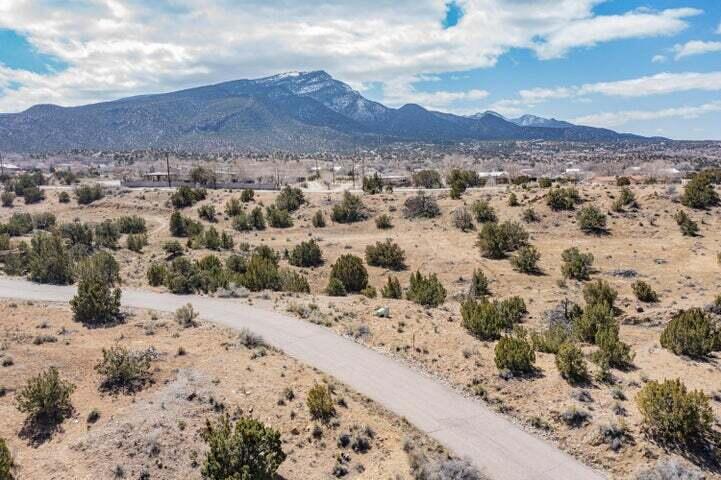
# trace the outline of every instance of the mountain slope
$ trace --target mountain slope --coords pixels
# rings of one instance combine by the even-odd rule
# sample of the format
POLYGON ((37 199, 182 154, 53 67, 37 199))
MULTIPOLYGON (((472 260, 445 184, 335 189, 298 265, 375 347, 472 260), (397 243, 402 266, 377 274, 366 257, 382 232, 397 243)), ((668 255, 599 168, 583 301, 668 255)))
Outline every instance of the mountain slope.
POLYGON ((408 105, 395 109, 367 99, 344 83, 321 71, 283 74, 254 80, 239 80, 162 94, 139 96, 78 107, 39 105, 20 113, 0 115, 0 151, 53 151, 77 148, 112 150, 152 148, 216 151, 239 149, 265 151, 277 149, 302 152, 325 150, 343 150, 365 145, 376 145, 380 142, 414 141, 440 143, 476 140, 514 140, 537 139, 586 141, 599 140, 609 141, 640 140, 644 138, 601 129, 582 127, 557 121, 549 128, 532 119, 520 125, 493 112, 467 117, 427 110, 419 105, 408 105))

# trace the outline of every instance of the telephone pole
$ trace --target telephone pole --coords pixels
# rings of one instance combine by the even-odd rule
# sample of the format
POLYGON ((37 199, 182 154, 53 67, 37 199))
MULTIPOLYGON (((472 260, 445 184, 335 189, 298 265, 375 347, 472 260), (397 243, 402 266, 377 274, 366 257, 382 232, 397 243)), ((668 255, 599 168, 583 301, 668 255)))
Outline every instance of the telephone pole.
POLYGON ((166 156, 166 171, 168 186, 170 189, 172 186, 170 173, 169 160, 169 152, 166 151, 165 158, 166 156))

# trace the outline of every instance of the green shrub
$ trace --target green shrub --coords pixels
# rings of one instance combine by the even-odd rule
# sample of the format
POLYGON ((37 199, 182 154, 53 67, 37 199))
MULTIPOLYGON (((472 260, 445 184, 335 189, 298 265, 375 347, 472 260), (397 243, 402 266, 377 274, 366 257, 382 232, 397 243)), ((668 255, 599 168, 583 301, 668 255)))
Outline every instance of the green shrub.
POLYGON ((12 208, 16 196, 14 192, 6 191, 4 191, 0 196, 0 200, 2 204, 2 206, 8 208, 12 208))
POLYGON ((26 205, 38 203, 45 199, 45 195, 43 191, 39 188, 35 186, 24 189, 23 194, 24 202, 26 205))
POLYGON ((35 229, 42 230, 48 230, 55 226, 56 222, 56 218, 54 214, 49 212, 41 212, 32 215, 33 224, 35 229))
POLYGON ((557 354, 561 346, 569 342, 569 329, 564 325, 560 323, 550 325, 547 329, 539 332, 535 331, 531 333, 531 340, 535 351, 557 354))
POLYGON ((344 224, 352 223, 364 220, 367 216, 366 210, 360 196, 354 195, 347 191, 344 191, 343 198, 340 203, 334 205, 331 212, 331 217, 334 222, 344 224))
POLYGON ((631 365, 634 355, 629 345, 621 341, 619 335, 619 327, 618 322, 613 321, 599 326, 595 336, 595 342, 599 349, 593 357, 596 362, 603 366, 625 369, 631 365))
POLYGON ((576 204, 580 202, 580 197, 577 190, 572 187, 563 188, 558 187, 550 190, 547 195, 547 203, 550 208, 555 211, 562 210, 573 210, 576 204))
POLYGON ((203 230, 203 226, 199 223, 194 221, 189 218, 183 216, 180 212, 176 210, 171 214, 169 226, 171 235, 175 237, 193 237, 199 235, 203 230))
POLYGON ((145 219, 136 215, 130 216, 122 216, 115 221, 121 234, 142 234, 147 232, 147 228, 145 219))
POLYGON ((359 257, 351 254, 346 254, 340 256, 332 266, 330 277, 338 279, 342 284, 347 293, 356 293, 361 291, 367 286, 368 276, 366 269, 359 257))
POLYGON ((719 197, 714 189, 714 185, 706 175, 696 174, 686 185, 680 202, 685 206, 696 209, 705 209, 719 204, 719 197))
POLYGON ((362 180, 362 190, 366 193, 371 194, 378 194, 382 192, 383 188, 383 181, 378 173, 375 173, 371 176, 365 176, 362 180))
POLYGON ((12 248, 10 240, 10 237, 6 234, 2 233, 4 234, 0 234, 0 251, 7 251, 11 249, 12 248))
POLYGON ((112 284, 108 284, 106 276, 91 258, 83 262, 80 269, 80 278, 76 295, 70 301, 75 321, 88 325, 95 326, 116 323, 121 319, 120 306, 121 292, 119 288, 111 289, 112 284))
POLYGON ((442 181, 441 176, 439 172, 435 170, 421 170, 414 173, 412 177, 412 180, 415 187, 422 188, 433 189, 442 188, 442 181))
POLYGON ((374 245, 368 245, 366 248, 365 257, 368 265, 386 268, 397 271, 402 270, 406 268, 405 261, 405 252, 394 242, 390 239, 387 239, 383 242, 378 242, 374 245))
POLYGON ((381 294, 383 298, 398 299, 402 299, 402 289, 399 280, 395 277, 389 276, 386 284, 381 290, 381 294))
POLYGON ((136 352, 131 351, 121 346, 114 346, 110 348, 102 350, 102 359, 94 368, 102 376, 101 387, 102 390, 117 392, 122 391, 129 393, 139 390, 150 379, 150 357, 146 351, 136 352))
POLYGON ((445 301, 446 295, 446 290, 440 282, 435 274, 430 274, 424 277, 419 271, 410 276, 410 286, 406 293, 407 299, 421 305, 429 307, 436 307, 440 305, 445 301))
POLYGON ((0 438, 0 480, 13 480, 13 476, 12 474, 15 468, 15 464, 10 451, 6 443, 5 439, 0 438))
POLYGON ((613 202, 612 209, 617 212, 623 211, 624 207, 634 208, 638 208, 638 205, 635 196, 631 190, 625 187, 620 190, 619 197, 613 202))
POLYGON ((286 292, 301 293, 310 293, 310 287, 306 277, 290 269, 280 269, 278 274, 279 276, 279 290, 286 292))
POLYGON ((331 277, 329 281, 328 285, 326 289, 326 293, 330 296, 340 297, 342 296, 346 296, 347 294, 346 290, 342 282, 338 278, 331 277))
POLYGON ((316 384, 309 390, 306 402, 307 405, 312 418, 324 421, 328 421, 331 417, 335 415, 335 410, 333 404, 331 391, 327 385, 316 384))
POLYGON ((679 379, 662 381, 649 381, 637 395, 636 402, 643 419, 644 425, 651 435, 664 442, 687 444, 696 442, 707 436, 711 431, 714 419, 713 411, 705 394, 699 390, 688 391, 686 387, 679 379))
POLYGON ((252 291, 271 290, 278 290, 280 287, 280 278, 276 262, 269 258, 258 254, 253 254, 248 262, 245 273, 241 277, 241 284, 252 291))
POLYGON ((5 227, 6 232, 9 236, 13 237, 26 235, 33 231, 34 226, 31 214, 23 212, 19 212, 13 214, 9 219, 5 227))
POLYGON ((293 220, 288 210, 282 209, 277 208, 276 205, 271 205, 266 208, 266 216, 268 224, 272 227, 277 228, 288 228, 293 226, 293 220))
POLYGON ((478 238, 477 245, 481 251, 481 255, 488 258, 497 259, 504 258, 508 252, 512 252, 527 244, 528 234, 522 226, 516 222, 511 221, 507 221, 500 224, 492 222, 485 223, 479 233, 478 238))
POLYGON ((214 205, 210 204, 206 204, 199 207, 197 212, 199 217, 200 218, 212 223, 216 221, 216 210, 214 205))
POLYGON ((158 263, 151 263, 147 271, 147 277, 149 285, 156 287, 162 285, 166 282, 166 278, 168 273, 166 266, 162 264, 158 263))
POLYGON ((540 259, 540 253, 534 246, 529 245, 523 246, 517 251, 516 255, 512 257, 510 262, 514 269, 522 273, 533 274, 539 272, 538 263, 540 259))
POLYGON ((241 255, 231 254, 226 260, 225 264, 227 269, 232 272, 242 274, 247 270, 247 262, 245 258, 241 255))
POLYGON ((553 182, 550 178, 542 177, 538 179, 538 183, 540 188, 551 188, 553 183, 553 182))
POLYGON ((232 236, 229 232, 225 231, 221 232, 220 245, 221 249, 226 250, 232 250, 234 247, 234 240, 232 236))
POLYGON ((677 355, 685 355, 696 358, 702 358, 708 356, 711 352, 721 350, 721 332, 718 327, 703 310, 695 308, 678 312, 665 327, 660 338, 661 346, 671 351, 677 355))
POLYGON ((58 199, 59 203, 69 203, 70 201, 70 196, 68 193, 68 192, 63 191, 58 194, 58 199))
POLYGON ((164 251, 168 257, 168 261, 178 256, 183 255, 184 251, 183 246, 179 242, 175 240, 167 241, 162 245, 163 252, 164 251))
POLYGON ((535 354, 531 344, 523 335, 516 335, 512 336, 502 336, 495 347, 495 364, 499 370, 508 370, 514 373, 529 373, 534 370, 535 354))
POLYGON ((258 230, 263 230, 266 228, 266 224, 262 209, 259 205, 251 211, 249 218, 249 222, 253 229, 258 230))
POLYGON ((229 217, 234 217, 243 213, 243 207, 240 200, 238 198, 232 197, 226 201, 224 210, 225 214, 229 217))
POLYGON ((471 298, 476 299, 490 294, 489 287, 489 283, 487 278, 483 272, 479 269, 475 269, 472 275, 468 294, 471 298))
POLYGON ((198 241, 200 245, 197 246, 203 246, 210 250, 220 250, 221 246, 221 241, 220 234, 214 226, 210 226, 202 235, 199 235, 193 239, 198 241))
POLYGON ((606 215, 601 212, 598 208, 592 205, 590 205, 583 208, 577 212, 576 219, 581 230, 586 233, 602 233, 606 231, 606 215))
POLYGON ((196 189, 186 186, 181 186, 170 196, 170 202, 175 209, 183 209, 192 206, 199 201, 206 199, 207 194, 206 190, 201 188, 196 189))
POLYGON ((440 209, 436 201, 433 197, 428 195, 423 191, 419 191, 416 195, 409 197, 405 200, 403 213, 406 218, 434 218, 440 215, 440 209))
POLYGON ((310 240, 302 242, 294 247, 290 252, 288 260, 291 265, 302 267, 313 267, 322 265, 323 261, 321 249, 315 240, 310 240))
POLYGON ((195 166, 190 170, 189 175, 190 179, 194 184, 209 185, 213 186, 217 183, 217 178, 216 174, 212 168, 201 166, 195 166))
MULTIPOLYGON (((469 187, 476 187, 481 185, 482 181, 477 172, 469 170, 455 168, 450 170, 446 177, 446 184, 453 187, 454 183, 463 189, 460 191, 464 191, 469 187)), ((428 188, 435 188, 433 187, 425 187, 428 188)))
POLYGON ((629 178, 624 176, 620 176, 616 178, 616 186, 621 187, 628 186, 632 183, 631 182, 629 178))
POLYGON ((297 210, 305 203, 305 199, 302 190, 286 185, 280 192, 276 198, 275 205, 279 210, 285 210, 291 213, 297 210))
POLYGON ((589 278, 594 258, 591 253, 581 253, 577 247, 573 247, 562 251, 562 273, 563 277, 579 280, 586 280, 589 278))
POLYGON ((325 218, 323 213, 320 209, 319 211, 318 209, 312 218, 312 225, 316 228, 323 228, 327 225, 326 224, 325 218))
POLYGON ((497 217, 495 211, 488 201, 484 200, 476 200, 471 206, 471 210, 475 218, 478 223, 495 222, 497 221, 497 217))
POLYGON ((460 199, 462 195, 467 189, 466 185, 462 181, 456 180, 452 181, 454 182, 449 183, 450 187, 450 199, 460 199))
POLYGON ((376 216, 375 223, 377 228, 382 230, 394 228, 392 223, 391 218, 388 214, 382 214, 377 217, 376 216))
POLYGON ((104 194, 103 188, 99 185, 86 185, 88 184, 79 186, 75 189, 75 193, 78 204, 83 205, 87 205, 92 203, 103 198, 104 194))
POLYGON ((126 239, 126 245, 128 249, 132 251, 137 253, 141 253, 143 248, 148 245, 148 240, 146 234, 129 234, 126 239))
POLYGON ((495 303, 502 320, 510 327, 519 322, 528 311, 524 301, 520 296, 512 296, 495 303))
POLYGON ((562 377, 571 383, 577 383, 585 381, 588 377, 588 372, 583 353, 579 347, 571 343, 562 343, 559 347, 555 357, 555 363, 562 377))
POLYGON ((699 228, 697 223, 691 219, 685 211, 679 209, 674 215, 674 219, 679 226, 681 231, 684 236, 697 236, 699 228))
POLYGON ((526 223, 532 223, 540 221, 540 218, 533 208, 528 208, 523 211, 521 219, 526 223))
POLYGON ((579 340, 591 343, 596 342, 596 335, 600 328, 606 325, 612 324, 614 321, 613 312, 609 304, 603 303, 596 303, 588 305, 581 315, 573 319, 573 328, 574 334, 579 340))
POLYGON ((635 295, 639 301, 650 303, 658 302, 658 295, 649 284, 643 281, 639 280, 632 284, 632 288, 635 295))
POLYGON ((276 472, 286 457, 283 451, 280 433, 256 420, 250 418, 242 417, 232 424, 227 414, 214 423, 207 421, 202 436, 209 447, 201 471, 202 478, 209 480, 272 480, 276 478, 276 472))
POLYGON ((118 241, 120 238, 120 232, 116 223, 108 219, 96 225, 94 231, 95 242, 98 246, 112 249, 116 249, 118 246, 118 241))
POLYGON ((510 326, 502 315, 496 302, 492 303, 482 297, 480 301, 476 301, 472 299, 467 300, 461 305, 462 325, 468 330, 470 334, 481 340, 488 341, 500 338, 502 330, 509 328, 510 326))
POLYGON ((94 238, 92 227, 88 224, 77 221, 69 223, 65 223, 60 226, 60 233, 62 237, 68 240, 72 246, 82 247, 86 251, 91 251, 94 238))
POLYGON ((375 287, 369 285, 359 293, 368 298, 376 298, 377 294, 377 289, 376 291, 375 287))
POLYGON ((604 303, 613 308, 618 293, 611 287, 609 283, 601 279, 596 280, 596 281, 586 284, 583 289, 583 294, 585 302, 589 305, 604 303))
POLYGON ((515 207, 519 205, 518 199, 516 194, 514 193, 516 192, 512 192, 509 194, 508 201, 508 206, 513 207, 515 207))
POLYGON ((255 193, 253 189, 248 188, 241 190, 241 201, 245 203, 248 203, 254 200, 254 197, 255 193))
POLYGON ((452 214, 452 221, 454 226, 458 229, 464 232, 474 229, 473 218, 469 211, 465 207, 461 206, 455 209, 452 214))
POLYGON ((231 223, 233 228, 237 231, 243 232, 252 230, 252 227, 249 221, 248 215, 244 212, 241 212, 232 217, 231 223))
POLYGON ((16 404, 19 411, 26 414, 28 423, 39 426, 43 425, 52 426, 60 423, 73 412, 73 408, 70 397, 75 388, 73 384, 60 378, 58 370, 54 367, 50 368, 29 379, 26 384, 16 395, 16 404))
POLYGON ((46 284, 65 285, 72 283, 74 279, 73 264, 64 242, 58 235, 52 235, 41 233, 31 239, 31 247, 28 259, 28 266, 30 274, 30 279, 34 282, 46 284))

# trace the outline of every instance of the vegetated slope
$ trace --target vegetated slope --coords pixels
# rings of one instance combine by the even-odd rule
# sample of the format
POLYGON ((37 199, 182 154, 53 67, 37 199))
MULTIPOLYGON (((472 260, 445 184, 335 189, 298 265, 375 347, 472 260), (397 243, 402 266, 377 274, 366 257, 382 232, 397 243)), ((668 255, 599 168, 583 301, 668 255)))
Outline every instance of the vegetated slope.
POLYGON ((264 151, 278 149, 294 151, 343 150, 357 146, 399 141, 416 141, 442 143, 470 140, 512 140, 535 139, 587 141, 611 141, 640 140, 644 137, 617 133, 610 130, 578 126, 561 122, 514 122, 488 112, 468 117, 433 111, 411 104, 395 109, 367 99, 346 84, 334 79, 325 71, 283 74, 255 80, 240 80, 163 94, 138 96, 114 101, 75 107, 37 105, 21 113, 0 115, 0 149, 12 151, 47 151, 77 148, 104 149, 173 148, 198 151, 244 149, 264 151))

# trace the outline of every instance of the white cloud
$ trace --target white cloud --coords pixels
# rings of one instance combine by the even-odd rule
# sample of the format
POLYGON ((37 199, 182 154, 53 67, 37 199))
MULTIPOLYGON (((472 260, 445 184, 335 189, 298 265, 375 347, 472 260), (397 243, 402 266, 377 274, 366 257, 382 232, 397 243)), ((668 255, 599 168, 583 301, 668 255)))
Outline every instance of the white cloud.
POLYGON ((664 63, 667 61, 667 57, 663 55, 656 55, 652 57, 652 63, 664 63))
POLYGON ((578 86, 528 89, 518 91, 518 98, 499 100, 490 107, 502 113, 516 114, 549 100, 566 99, 572 98, 577 101, 586 101, 588 96, 594 94, 616 97, 642 97, 654 95, 660 95, 693 90, 706 91, 721 91, 721 71, 702 73, 691 72, 681 73, 663 73, 631 79, 616 81, 591 83, 578 86))
POLYGON ((708 113, 717 112, 721 111, 721 101, 714 101, 708 103, 696 106, 687 106, 657 110, 632 110, 600 113, 578 117, 572 120, 574 123, 600 127, 605 127, 609 128, 621 126, 631 121, 645 121, 672 118, 692 119, 708 113))
POLYGON ((671 51, 675 53, 675 59, 677 60, 687 56, 698 55, 716 52, 721 52, 721 42, 703 41, 693 40, 695 41, 690 41, 683 44, 678 44, 673 47, 671 51))
POLYGON ((600 16, 584 19, 569 23, 562 28, 549 34, 546 41, 535 47, 541 58, 554 58, 562 56, 571 48, 582 46, 590 47, 602 42, 631 38, 637 38, 675 34, 686 28, 685 18, 701 14, 701 10, 690 8, 678 8, 665 10, 659 13, 642 10, 631 12, 621 15, 600 16))
POLYGON ((720 22, 718 27, 716 31, 716 33, 721 34, 721 22, 720 22))
POLYGON ((462 0, 465 15, 459 24, 445 31, 440 24, 445 12, 444 0, 403 0, 294 2, 289 0, 153 0, 96 0, 81 2, 66 0, 3 0, 0 4, 0 27, 21 31, 40 52, 52 55, 69 64, 68 70, 45 76, 0 67, 0 87, 16 81, 22 87, 4 92, 0 99, 0 111, 18 111, 41 101, 71 105, 135 94, 162 91, 239 78, 251 78, 289 70, 324 70, 354 85, 381 81, 391 99, 416 98, 432 107, 483 98, 484 91, 421 93, 409 83, 402 90, 390 84, 401 77, 412 83, 422 74, 431 75, 493 66, 499 57, 512 48, 529 48, 545 59, 560 56, 577 47, 588 47, 611 40, 673 34, 687 27, 687 18, 699 13, 693 9, 669 9, 661 11, 633 11, 623 15, 594 15, 593 7, 605 0, 462 0))

